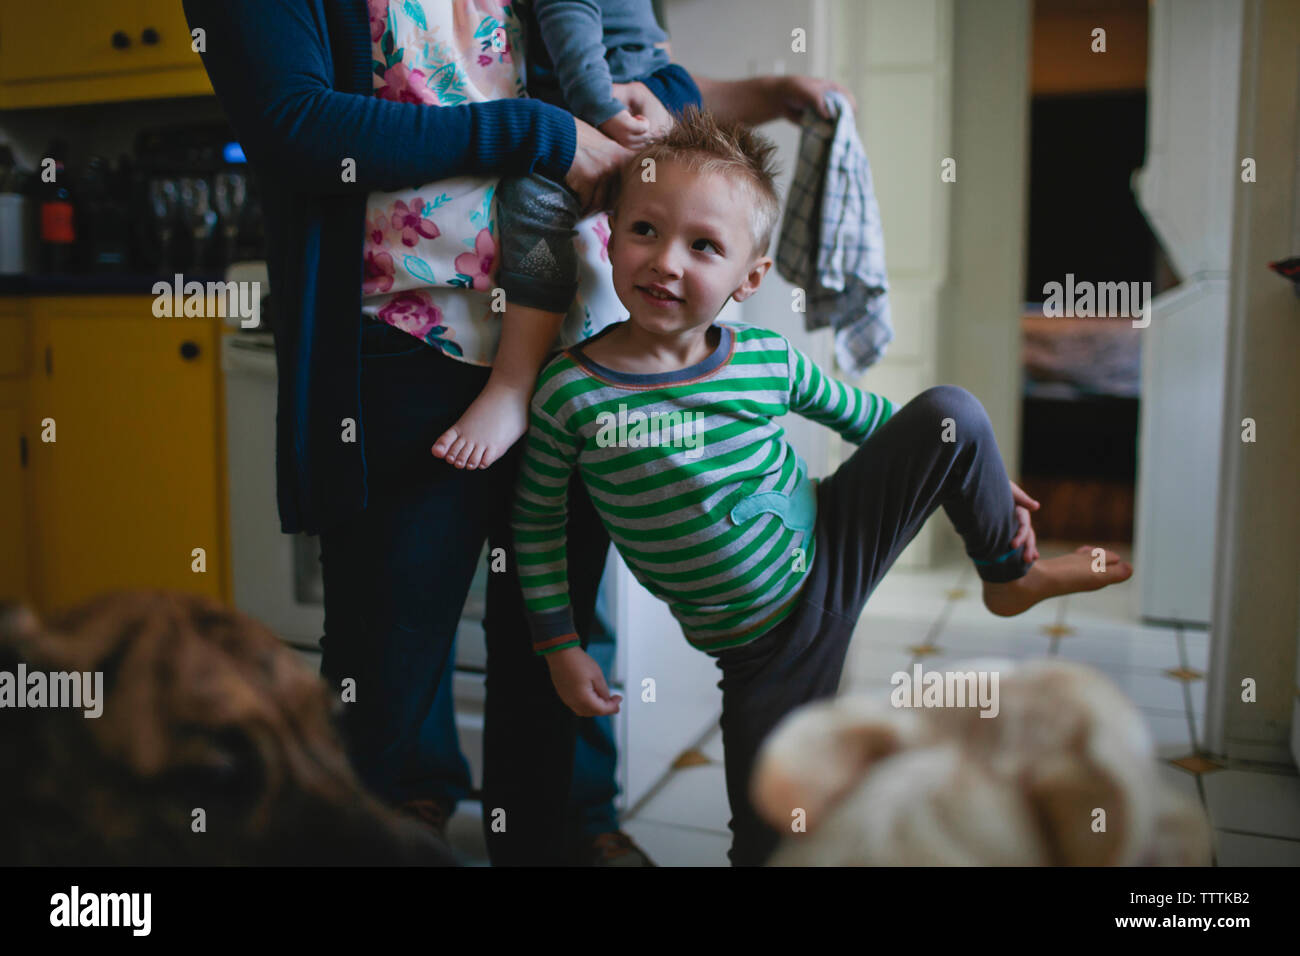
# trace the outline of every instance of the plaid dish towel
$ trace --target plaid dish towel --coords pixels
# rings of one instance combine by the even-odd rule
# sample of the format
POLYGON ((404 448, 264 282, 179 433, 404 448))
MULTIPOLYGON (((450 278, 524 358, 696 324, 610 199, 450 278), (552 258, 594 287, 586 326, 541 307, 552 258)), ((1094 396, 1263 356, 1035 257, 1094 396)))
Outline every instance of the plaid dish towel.
POLYGON ((844 95, 831 90, 825 97, 834 119, 826 121, 811 108, 803 116, 799 155, 782 224, 775 268, 784 279, 806 290, 805 329, 810 331, 828 326, 834 328, 835 360, 842 371, 857 377, 879 360, 893 337, 890 315, 882 228, 868 160, 857 133, 853 111, 844 95))

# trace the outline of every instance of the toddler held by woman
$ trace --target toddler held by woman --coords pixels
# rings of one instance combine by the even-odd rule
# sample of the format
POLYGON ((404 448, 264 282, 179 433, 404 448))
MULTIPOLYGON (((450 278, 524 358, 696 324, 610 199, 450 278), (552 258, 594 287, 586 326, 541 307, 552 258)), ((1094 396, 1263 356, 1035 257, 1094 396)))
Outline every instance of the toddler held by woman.
MULTIPOLYGON (((500 251, 497 286, 505 294, 501 336, 489 382, 464 415, 435 442, 432 454, 459 468, 488 468, 524 434, 528 424, 528 407, 539 369, 554 344, 578 287, 578 263, 572 236, 585 204, 569 186, 538 174, 502 180, 497 192, 500 251)), ((527 70, 529 95, 563 107, 629 150, 644 146, 658 132, 645 117, 635 116, 615 95, 615 84, 641 82, 662 101, 671 102, 673 94, 695 86, 683 68, 671 64, 665 45, 668 38, 657 23, 650 0, 534 0, 527 70)))

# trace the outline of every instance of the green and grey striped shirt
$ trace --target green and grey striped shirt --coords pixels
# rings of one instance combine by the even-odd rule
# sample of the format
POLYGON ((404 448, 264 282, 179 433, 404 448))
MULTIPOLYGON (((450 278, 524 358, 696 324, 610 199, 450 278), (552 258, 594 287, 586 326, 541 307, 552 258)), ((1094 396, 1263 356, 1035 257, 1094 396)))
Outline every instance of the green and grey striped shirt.
POLYGON ((691 645, 712 652, 756 640, 791 613, 815 554, 815 491, 798 456, 773 418, 791 410, 833 429, 858 445, 897 410, 889 400, 831 378, 777 332, 742 324, 718 324, 720 343, 708 358, 686 369, 660 374, 627 374, 594 363, 578 344, 550 362, 541 373, 534 399, 513 517, 520 576, 535 652, 542 654, 579 644, 569 605, 565 549, 567 487, 574 467, 579 469, 597 511, 631 572, 652 594, 668 603, 691 645))

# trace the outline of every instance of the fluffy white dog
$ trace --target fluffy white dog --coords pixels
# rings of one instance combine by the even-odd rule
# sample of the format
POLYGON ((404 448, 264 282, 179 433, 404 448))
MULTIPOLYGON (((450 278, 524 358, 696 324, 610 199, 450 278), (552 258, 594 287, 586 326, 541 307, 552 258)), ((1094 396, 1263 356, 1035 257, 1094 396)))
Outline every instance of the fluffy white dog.
POLYGON ((894 706, 888 697, 844 696, 811 704, 789 715, 765 742, 753 776, 754 805, 770 824, 788 834, 768 865, 1209 865, 1210 828, 1200 807, 1166 785, 1158 773, 1153 742, 1141 716, 1114 684, 1092 668, 1060 660, 1031 661, 976 660, 942 672, 997 675, 997 716, 981 717, 978 706, 894 706), (804 820, 806 833, 791 824, 804 820))

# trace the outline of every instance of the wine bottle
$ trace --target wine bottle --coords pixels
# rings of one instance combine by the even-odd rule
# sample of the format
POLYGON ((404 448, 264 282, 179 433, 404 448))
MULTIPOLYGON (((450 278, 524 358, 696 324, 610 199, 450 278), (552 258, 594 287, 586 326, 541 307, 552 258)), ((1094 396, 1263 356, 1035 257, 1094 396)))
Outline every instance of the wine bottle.
POLYGON ((77 242, 77 227, 75 203, 66 166, 67 146, 62 140, 52 142, 41 164, 39 199, 37 214, 39 246, 38 261, 40 272, 47 274, 73 272, 77 242))

